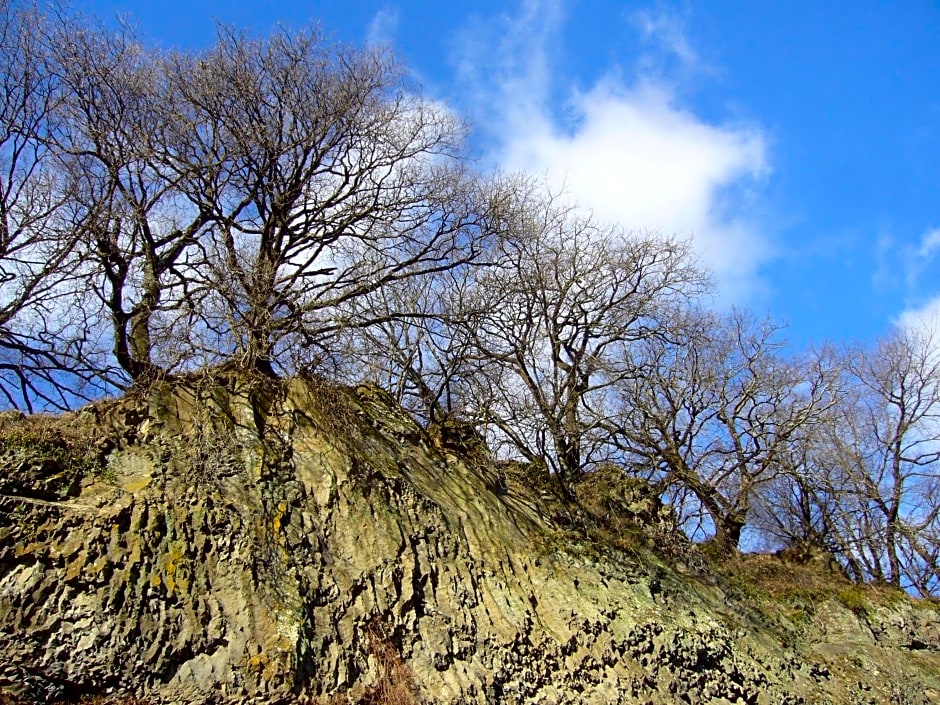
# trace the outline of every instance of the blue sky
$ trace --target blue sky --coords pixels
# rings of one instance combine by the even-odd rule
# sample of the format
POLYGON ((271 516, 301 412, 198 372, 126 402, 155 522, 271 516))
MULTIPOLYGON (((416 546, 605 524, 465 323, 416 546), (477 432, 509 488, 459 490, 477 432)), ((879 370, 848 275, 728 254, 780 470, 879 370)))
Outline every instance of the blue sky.
POLYGON ((345 1, 220 2, 213 0, 119 2, 76 0, 74 7, 110 22, 118 14, 129 15, 142 38, 164 46, 198 47, 212 42, 215 20, 265 33, 278 22, 301 27, 315 20, 340 41, 390 43, 430 98, 443 101, 472 121, 474 150, 484 165, 539 173, 602 217, 618 220, 629 228, 661 230, 692 238, 701 258, 715 271, 718 304, 736 303, 787 322, 792 343, 866 341, 888 332, 892 325, 940 315, 940 97, 940 4, 924 1, 806 1, 612 2, 588 0, 479 1, 466 11, 454 3, 345 1))

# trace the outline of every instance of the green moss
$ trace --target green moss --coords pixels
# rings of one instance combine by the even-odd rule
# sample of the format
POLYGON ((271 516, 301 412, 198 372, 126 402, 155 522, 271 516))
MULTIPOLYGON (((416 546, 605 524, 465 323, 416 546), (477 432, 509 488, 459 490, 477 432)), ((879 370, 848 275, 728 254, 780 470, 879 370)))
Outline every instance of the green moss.
POLYGON ((871 603, 864 587, 856 584, 851 584, 838 590, 835 595, 838 602, 856 614, 861 615, 867 614, 871 608, 871 603))
POLYGON ((751 576, 742 573, 730 572, 725 577, 723 588, 735 598, 751 602, 763 602, 772 599, 771 592, 757 581, 753 580, 751 576))

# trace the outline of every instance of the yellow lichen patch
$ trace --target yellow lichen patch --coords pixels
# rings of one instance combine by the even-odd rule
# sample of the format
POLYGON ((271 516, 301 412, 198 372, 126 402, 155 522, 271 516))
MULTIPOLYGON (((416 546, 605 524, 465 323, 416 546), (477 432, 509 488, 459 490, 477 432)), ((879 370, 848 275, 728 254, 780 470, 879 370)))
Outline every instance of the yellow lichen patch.
POLYGON ((151 483, 152 478, 148 476, 135 476, 122 479, 120 483, 120 488, 126 492, 131 493, 135 493, 140 491, 147 487, 151 483))
POLYGON ((181 547, 178 543, 174 543, 169 546, 166 554, 164 555, 162 563, 162 576, 157 577, 157 584, 162 582, 170 596, 175 592, 185 593, 188 587, 188 570, 185 569, 184 562, 184 555, 181 547))
POLYGON ((56 553, 61 557, 68 557, 74 555, 83 549, 84 543, 82 538, 78 533, 73 538, 67 539, 66 542, 59 547, 56 553))
POLYGON ((285 538, 281 531, 283 524, 283 519, 287 510, 287 506, 285 502, 281 502, 277 505, 275 514, 272 520, 272 528, 276 543, 281 547, 285 542, 285 538))
POLYGON ((269 657, 266 653, 263 652, 251 657, 246 664, 248 670, 259 675, 263 681, 270 681, 276 674, 278 669, 275 661, 269 657))

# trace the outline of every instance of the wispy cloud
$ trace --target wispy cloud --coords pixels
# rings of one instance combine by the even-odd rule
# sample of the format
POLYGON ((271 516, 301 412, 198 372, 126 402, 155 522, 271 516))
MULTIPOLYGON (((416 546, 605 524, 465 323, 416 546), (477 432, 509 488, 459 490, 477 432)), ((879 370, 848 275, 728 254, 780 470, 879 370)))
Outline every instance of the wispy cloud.
POLYGON ((927 355, 930 364, 940 364, 940 296, 937 296, 918 307, 906 310, 894 321, 895 325, 908 336, 910 340, 920 347, 918 351, 927 355))
POLYGON ((925 285, 925 273, 927 277, 926 286, 931 287, 934 282, 933 272, 935 263, 940 252, 940 228, 927 228, 918 239, 910 238, 900 242, 891 234, 882 234, 878 241, 878 265, 873 282, 883 290, 894 292, 901 290, 909 298, 922 296, 925 285))
POLYGON ((940 252, 940 228, 928 228, 922 235, 917 243, 901 249, 899 256, 908 300, 915 302, 908 305, 895 322, 906 330, 927 329, 940 331, 940 294, 924 295, 924 289, 935 289, 933 273, 935 269, 934 265, 940 252), (929 274, 929 283, 924 285, 924 274, 929 274))
POLYGON ((940 228, 932 228, 925 232, 921 239, 918 254, 923 258, 927 258, 932 259, 940 249, 940 228))
POLYGON ((508 120, 515 125, 545 111, 553 84, 548 48, 557 41, 563 17, 561 0, 525 0, 517 15, 504 14, 494 18, 476 17, 463 32, 456 51, 458 78, 469 93, 470 109, 487 128, 494 130, 508 120))
POLYGON ((366 42, 370 45, 390 45, 394 43, 395 36, 397 32, 399 20, 399 15, 396 9, 388 8, 384 8, 375 14, 368 27, 366 35, 366 42))
POLYGON ((653 66, 655 57, 670 57, 689 69, 702 69, 704 65, 700 55, 688 38, 684 22, 681 17, 674 12, 662 6, 652 9, 641 10, 631 15, 630 21, 649 51, 641 57, 641 63, 647 71, 653 66))
MULTIPOLYGON (((659 77, 640 73, 627 81, 613 65, 585 90, 580 90, 553 65, 549 49, 561 40, 563 7, 559 2, 527 1, 518 16, 501 18, 498 37, 475 31, 464 44, 463 75, 474 89, 475 103, 493 139, 493 159, 505 169, 545 174, 551 184, 602 218, 617 221, 632 229, 655 229, 691 238, 703 262, 714 271, 723 299, 742 301, 759 287, 758 268, 774 253, 770 238, 748 214, 749 199, 769 171, 766 137, 760 129, 746 125, 712 123, 682 104, 674 89, 659 77)), ((649 15, 638 20, 648 41, 665 41, 683 61, 696 61, 696 53, 679 28, 660 16, 649 15)))

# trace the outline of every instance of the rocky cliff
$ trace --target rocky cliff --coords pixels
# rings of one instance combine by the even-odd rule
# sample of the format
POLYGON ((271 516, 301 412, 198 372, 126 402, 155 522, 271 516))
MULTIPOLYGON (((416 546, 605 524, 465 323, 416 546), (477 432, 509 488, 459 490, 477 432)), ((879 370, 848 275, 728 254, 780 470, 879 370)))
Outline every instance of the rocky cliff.
POLYGON ((5 415, 0 422, 0 701, 72 701, 103 696, 148 702, 381 703, 932 703, 940 701, 940 609, 897 594, 851 586, 830 567, 769 557, 742 559, 718 572, 695 559, 697 548, 665 554, 654 523, 666 509, 610 476, 578 509, 558 504, 547 484, 526 480, 524 469, 494 465, 474 433, 452 427, 428 434, 376 387, 338 388, 315 380, 278 382, 209 375, 157 386, 145 394, 100 403, 62 419, 5 415))

